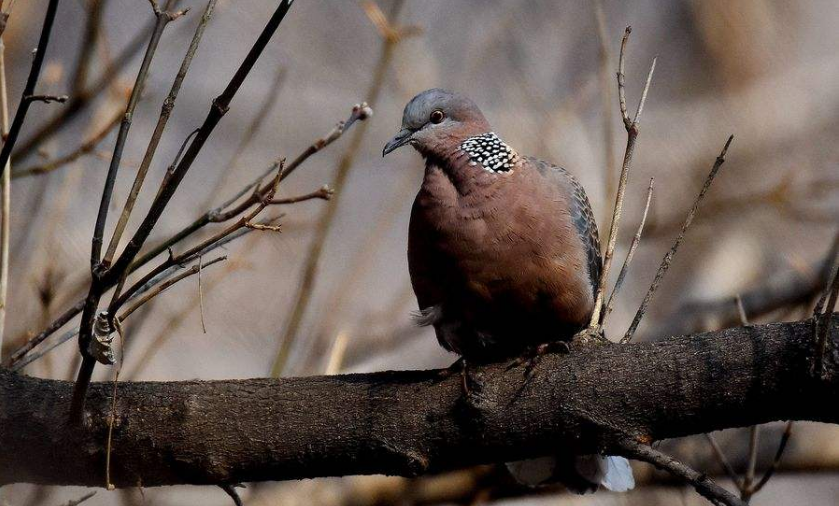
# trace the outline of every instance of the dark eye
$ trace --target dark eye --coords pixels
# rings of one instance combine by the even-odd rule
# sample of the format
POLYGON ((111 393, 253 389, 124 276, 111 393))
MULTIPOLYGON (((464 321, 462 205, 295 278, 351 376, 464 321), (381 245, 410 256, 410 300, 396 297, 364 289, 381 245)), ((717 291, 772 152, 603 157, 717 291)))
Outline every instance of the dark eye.
POLYGON ((430 117, 430 121, 435 124, 438 124, 442 122, 445 116, 443 112, 440 110, 436 110, 431 113, 430 117))

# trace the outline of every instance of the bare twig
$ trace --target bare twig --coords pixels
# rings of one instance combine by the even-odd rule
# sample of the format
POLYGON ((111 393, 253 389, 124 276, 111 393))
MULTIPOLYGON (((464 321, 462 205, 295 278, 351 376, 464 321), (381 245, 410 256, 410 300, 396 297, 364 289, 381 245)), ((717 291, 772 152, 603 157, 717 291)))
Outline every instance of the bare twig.
POLYGON ((24 101, 34 102, 53 103, 64 103, 70 98, 66 95, 28 95, 23 97, 24 101))
POLYGON ((142 161, 138 169, 131 189, 114 231, 103 261, 107 266, 113 258, 134 206, 153 158, 155 154, 176 101, 179 92, 201 40, 206 27, 213 13, 216 0, 209 0, 200 21, 197 26, 187 51, 170 89, 169 93, 163 103, 158 121, 152 134, 142 161))
MULTIPOLYGON (((605 16, 601 0, 596 0, 594 4, 594 11, 599 45, 598 46, 600 92, 602 108, 604 155, 603 178, 605 186, 605 201, 608 202, 612 200, 616 191, 614 180, 612 176, 613 167, 615 162, 614 146, 615 140, 615 131, 612 121, 612 71, 605 16)), ((607 215, 604 216, 600 223, 605 223, 607 215)))
POLYGON ((130 298, 145 286, 166 271, 174 266, 188 262, 202 255, 217 243, 232 235, 242 228, 257 228, 268 229, 274 225, 263 225, 251 223, 253 219, 271 203, 282 173, 283 162, 281 161, 278 167, 278 173, 270 184, 269 190, 262 198, 261 202, 248 214, 242 217, 233 224, 203 241, 197 245, 178 255, 170 254, 169 258, 153 269, 133 285, 112 300, 108 308, 109 314, 114 314, 130 298), (247 227, 249 222, 253 227, 247 227))
POLYGON ((649 463, 662 470, 666 471, 692 485, 698 493, 716 505, 737 506, 745 506, 746 503, 716 484, 713 480, 671 457, 647 445, 632 441, 626 441, 620 445, 624 455, 631 458, 649 463))
POLYGON ((645 224, 652 196, 654 179, 651 177, 647 192, 644 210, 637 230, 630 245, 628 252, 620 271, 615 285, 611 293, 603 315, 603 320, 611 313, 616 295, 622 286, 630 264, 636 250, 640 242, 641 237, 645 224))
POLYGON ((45 15, 38 44, 29 75, 22 94, 22 98, 0 154, 0 175, 5 172, 6 166, 18 137, 32 100, 26 99, 33 95, 45 57, 58 6, 60 0, 50 0, 45 15))
MULTIPOLYGON (((173 277, 168 277, 182 268, 179 264, 154 278, 134 292, 133 296, 129 299, 133 302, 115 321, 123 322, 130 315, 142 307, 148 302, 174 284, 201 271, 204 267, 225 260, 225 255, 199 266, 193 266, 173 277)), ((9 368, 14 371, 20 370, 29 364, 39 359, 54 349, 75 337, 79 334, 79 329, 75 328, 58 337, 46 348, 35 353, 30 353, 10 363, 9 368)), ((232 234, 223 241, 219 241, 204 251, 209 252, 234 239, 239 237, 243 234, 232 234)), ((244 232, 249 231, 245 228, 244 232)))
POLYGON ((204 307, 203 286, 202 280, 203 262, 203 256, 199 254, 198 270, 198 274, 197 278, 198 282, 198 288, 199 310, 201 325, 203 333, 206 334, 207 332, 206 328, 204 307))
POLYGON ((750 435, 748 457, 748 462, 741 486, 740 498, 744 501, 748 503, 753 493, 753 486, 757 461, 757 455, 759 439, 759 426, 755 425, 750 428, 750 435))
POLYGON ((163 32, 167 25, 174 18, 167 13, 160 10, 156 3, 152 0, 152 5, 156 19, 156 23, 150 39, 119 128, 104 187, 92 239, 91 268, 94 272, 94 279, 98 275, 96 271, 101 271, 102 267, 106 268, 110 263, 110 259, 101 259, 101 252, 103 237, 112 196, 122 158, 122 154, 133 119, 134 112, 142 94, 148 76, 149 70, 163 32))
POLYGON ((278 67, 273 81, 267 90, 264 100, 260 105, 255 116, 245 129, 242 137, 239 143, 236 147, 227 164, 220 173, 220 176, 208 196, 208 200, 202 209, 208 208, 213 204, 218 192, 226 187, 228 180, 234 175, 241 156, 245 153, 274 106, 279 96, 285 80, 286 72, 283 67, 278 67))
MULTIPOLYGON (((128 269, 130 273, 147 264, 155 257, 209 224, 225 221, 233 218, 259 202, 259 196, 269 189, 260 187, 257 192, 253 192, 248 199, 232 209, 227 209, 243 196, 256 188, 266 176, 279 167, 275 162, 262 174, 222 205, 207 212, 192 223, 156 246, 132 262, 128 269)), ((340 122, 324 136, 315 141, 285 167, 280 178, 281 182, 312 156, 336 141, 357 122, 366 120, 373 112, 365 103, 354 106, 348 119, 340 122)), ((83 311, 86 299, 81 299, 59 316, 45 329, 30 339, 11 355, 7 365, 12 365, 19 361, 35 347, 83 311)), ((215 244, 215 246, 225 244, 251 230, 246 228, 215 244)), ((108 288, 114 286, 116 280, 110 280, 108 288)), ((263 224, 272 224, 270 220, 263 224)))
POLYGON ((759 482, 752 487, 751 494, 752 496, 761 490, 771 478, 777 469, 792 433, 793 421, 789 421, 786 425, 784 432, 781 437, 778 448, 772 463, 759 482))
POLYGON ((330 200, 335 192, 328 185, 324 185, 320 188, 312 192, 297 196, 271 200, 271 205, 279 205, 292 204, 315 199, 330 200))
POLYGON ((199 263, 185 270, 176 276, 156 285, 153 289, 149 290, 142 296, 137 298, 120 313, 119 320, 124 321, 134 312, 150 300, 169 288, 173 285, 187 277, 200 273, 203 268, 208 267, 216 263, 226 260, 227 256, 222 256, 213 259, 203 264, 199 263))
MULTIPOLYGON (((320 258, 340 202, 341 192, 349 174, 366 132, 366 125, 362 125, 354 133, 344 154, 340 160, 334 176, 333 187, 338 193, 336 200, 324 209, 318 222, 314 237, 311 242, 306 256, 307 260, 302 270, 301 279, 295 297, 295 301, 280 339, 279 346, 271 371, 272 376, 277 377, 282 373, 290 352, 295 341, 315 284, 320 258)), ((374 105, 377 101, 396 46, 401 39, 398 29, 394 29, 395 23, 404 4, 404 0, 396 0, 392 3, 389 15, 386 19, 373 2, 364 3, 364 8, 374 24, 378 27, 383 38, 382 48, 372 76, 371 84, 367 92, 367 102, 374 105), (385 24, 389 29, 382 29, 385 24)))
POLYGON ((728 460, 716 441, 710 433, 704 434, 712 449, 714 456, 729 478, 739 489, 741 486, 740 478, 728 460))
POLYGON ((664 257, 652 283, 628 330, 620 342, 624 344, 629 342, 632 338, 652 299, 671 263, 674 256, 682 242, 686 232, 691 224, 700 204, 715 178, 718 171, 724 162, 727 151, 733 139, 733 134, 728 139, 719 155, 716 159, 714 164, 690 210, 679 234, 674 244, 664 257))
MULTIPOLYGON (((287 13, 293 0, 282 0, 222 93, 215 99, 202 125, 169 178, 165 180, 148 213, 119 257, 107 271, 94 277, 90 293, 86 301, 80 325, 79 343, 83 359, 77 380, 71 407, 71 420, 76 423, 80 422, 84 404, 85 395, 95 364, 95 360, 86 349, 92 337, 93 324, 99 300, 102 293, 102 287, 114 284, 124 276, 148 238, 184 177, 189 170, 212 132, 227 112, 231 102, 287 13)), ((101 234, 99 238, 101 248, 101 234)))
MULTIPOLYGON (((115 81, 124 67, 133 60, 133 56, 143 48, 148 38, 148 34, 153 31, 154 21, 141 30, 137 34, 113 60, 113 64, 109 64, 96 81, 91 85, 83 90, 73 90, 70 99, 60 112, 37 130, 34 134, 24 141, 12 157, 14 161, 24 158, 37 149, 46 141, 67 125, 78 115, 105 89, 115 81)), ((165 8, 169 9, 176 4, 177 0, 169 0, 165 8)))
MULTIPOLYGON (((2 356, 2 347, 4 339, 7 308, 8 279, 9 275, 10 218, 11 208, 10 202, 11 198, 11 161, 7 160, 5 169, 2 175, 2 205, 2 217, 0 217, 0 360, 2 356)), ((0 121, 0 133, 4 139, 9 131, 9 119, 5 59, 5 48, 4 39, 0 35, 0 121)))
MULTIPOLYGON (((260 175, 220 206, 210 210, 166 240, 152 248, 133 262, 129 270, 133 272, 138 267, 144 265, 155 257, 207 225, 228 220, 240 214, 259 202, 260 196, 267 191, 267 187, 259 187, 260 183, 271 173, 277 169, 276 163, 270 166, 260 175), (232 209, 233 204, 248 193, 252 192, 250 196, 232 209), (258 188, 256 192, 251 191, 258 188)), ((354 106, 348 120, 340 122, 329 132, 323 137, 316 140, 291 162, 287 164, 281 176, 280 182, 284 180, 309 158, 337 140, 357 122, 366 120, 372 112, 366 104, 359 104, 354 106)))
POLYGON ((121 120, 123 116, 123 112, 119 110, 114 116, 103 128, 72 152, 60 157, 42 164, 32 166, 19 170, 15 170, 12 174, 13 179, 49 173, 73 162, 83 156, 92 152, 96 147, 113 129, 121 120))
POLYGON ((119 359, 114 370, 113 386, 111 400, 111 405, 108 423, 108 432, 106 444, 105 483, 105 488, 110 491, 116 489, 111 480, 111 457, 113 429, 115 423, 119 376, 122 366, 124 358, 125 338, 123 329, 119 319, 115 319, 114 323, 120 339, 121 350, 119 355, 119 359))
POLYGON ((619 94, 619 102, 621 113, 627 133, 627 141, 612 218, 607 246, 603 259, 603 267, 601 271, 589 328, 595 328, 601 326, 604 315, 603 305, 607 280, 615 250, 625 194, 628 181, 631 163, 637 141, 640 117, 646 100, 655 66, 656 59, 654 59, 647 77, 634 120, 630 120, 626 110, 625 81, 624 72, 626 47, 632 27, 627 27, 622 40, 619 61, 619 70, 617 75, 619 94))

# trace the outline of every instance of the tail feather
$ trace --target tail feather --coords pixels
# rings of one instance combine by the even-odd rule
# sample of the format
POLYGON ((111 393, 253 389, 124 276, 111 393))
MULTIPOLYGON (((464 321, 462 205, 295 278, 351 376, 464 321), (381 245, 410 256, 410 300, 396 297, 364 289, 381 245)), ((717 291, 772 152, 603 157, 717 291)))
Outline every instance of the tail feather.
POLYGON ((554 483, 562 483, 569 491, 582 494, 596 491, 600 486, 615 492, 624 492, 634 487, 634 480, 629 462, 624 457, 593 455, 557 455, 508 463, 507 467, 515 479, 521 483, 530 486, 536 486, 554 483))

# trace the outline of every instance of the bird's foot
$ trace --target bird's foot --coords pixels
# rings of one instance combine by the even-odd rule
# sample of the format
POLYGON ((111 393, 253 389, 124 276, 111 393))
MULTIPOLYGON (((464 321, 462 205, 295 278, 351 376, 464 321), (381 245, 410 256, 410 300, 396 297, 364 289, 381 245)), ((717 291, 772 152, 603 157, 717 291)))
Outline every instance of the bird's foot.
POLYGON ((471 398, 479 394, 482 389, 480 374, 471 372, 469 364, 465 358, 461 357, 447 368, 439 371, 437 377, 441 381, 449 378, 456 374, 460 375, 462 392, 467 399, 471 398))
POLYGON ((577 344, 586 346, 593 345, 599 345, 612 344, 605 336, 602 326, 587 327, 574 335, 571 342, 577 344))
POLYGON ((437 372, 437 376, 438 380, 445 380, 449 378, 455 374, 462 374, 466 366, 466 362, 464 358, 460 357, 448 367, 437 372))
POLYGON ((506 370, 509 370, 524 365, 524 371, 525 381, 522 388, 526 387, 533 375, 537 366, 544 355, 557 353, 562 354, 568 354, 570 350, 568 343, 564 341, 554 341, 547 343, 543 343, 529 349, 521 356, 512 361, 506 370))

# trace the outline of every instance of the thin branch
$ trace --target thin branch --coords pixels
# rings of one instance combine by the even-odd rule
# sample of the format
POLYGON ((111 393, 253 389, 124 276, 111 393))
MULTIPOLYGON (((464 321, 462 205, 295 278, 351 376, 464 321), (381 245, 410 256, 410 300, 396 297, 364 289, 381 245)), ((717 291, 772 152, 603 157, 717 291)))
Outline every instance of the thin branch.
POLYGON ((742 481, 740 497, 744 502, 748 503, 753 494, 752 488, 754 483, 759 439, 759 425, 753 425, 750 429, 748 460, 747 468, 742 481))
POLYGON ((292 204, 314 199, 329 200, 331 199, 335 192, 328 185, 324 185, 320 188, 312 192, 297 196, 271 200, 271 205, 283 205, 292 204))
POLYGON ((202 209, 210 207, 214 203, 217 193, 225 187, 229 179, 235 174, 240 158, 247 150, 269 114, 273 109, 284 85, 286 73, 285 68, 279 66, 272 82, 268 87, 264 100, 259 106, 257 113, 245 129, 243 135, 226 165, 221 172, 202 209))
POLYGON ((647 192, 644 209, 641 220, 631 243, 625 259, 620 271, 615 285, 610 296, 604 312, 603 321, 612 311, 615 298, 623 283, 632 259, 640 241, 647 217, 653 191, 653 187, 654 179, 651 177, 647 192))
MULTIPOLYGON (((278 377, 284 369, 290 352, 295 342, 315 285, 321 255, 325 247, 327 237, 340 203, 341 193, 366 133, 366 123, 356 130, 337 166, 334 176, 333 187, 339 194, 330 205, 325 207, 318 221, 315 235, 310 244, 306 256, 307 260, 302 269, 300 282, 294 297, 294 303, 288 317, 286 325, 279 338, 279 345, 271 371, 272 377, 278 377)), ((394 27, 405 0, 394 0, 387 18, 381 13, 373 2, 364 3, 364 8, 371 20, 379 29, 383 39, 381 51, 372 75, 372 79, 366 95, 368 104, 376 104, 396 47, 402 38, 394 27)))
POLYGON ((716 441, 710 433, 704 434, 712 449, 713 455, 731 481, 740 489, 741 487, 741 481, 737 473, 728 460, 716 441))
MULTIPOLYGON (((216 223, 226 221, 235 217, 259 202, 260 196, 267 191, 267 187, 260 187, 261 182, 271 173, 277 169, 277 164, 273 163, 265 171, 221 205, 207 212, 188 225, 135 260, 128 271, 132 272, 155 257, 211 223, 216 223), (250 196, 244 201, 232 208, 233 204, 249 192, 250 196), (256 187, 257 191, 253 192, 256 187)), ((372 110, 363 103, 354 106, 348 119, 340 122, 323 137, 318 139, 310 145, 291 162, 287 164, 281 176, 281 182, 287 178, 310 157, 336 141, 357 122, 366 120, 372 114, 372 110)))
POLYGON ((724 162, 727 151, 733 139, 733 134, 728 139, 719 155, 716 159, 714 164, 690 210, 679 234, 674 244, 664 257, 652 283, 628 330, 620 342, 623 344, 627 343, 631 340, 653 297, 669 267, 673 258, 682 242, 686 232, 691 224, 700 204, 715 178, 718 171, 724 162))
POLYGON ((120 313, 119 320, 124 321, 139 308, 158 295, 185 278, 200 273, 205 268, 222 261, 226 260, 227 256, 221 256, 202 264, 201 263, 194 265, 175 276, 163 282, 156 285, 153 289, 149 290, 142 296, 137 298, 120 313))
MULTIPOLYGON (((8 299, 7 301, 9 274, 11 201, 11 161, 7 160, 2 176, 2 202, 0 206, 2 214, 0 218, 0 358, 2 358, 2 351, 4 339, 8 299)), ((0 35, 0 122, 0 134, 5 139, 9 130, 9 117, 5 57, 5 48, 4 39, 0 35)))
POLYGON ((197 277, 198 283, 199 314, 200 314, 201 325, 203 333, 206 334, 207 332, 205 320, 204 302, 203 291, 202 277, 203 265, 203 256, 199 254, 198 267, 198 273, 197 277))
POLYGON ((123 116, 123 112, 119 110, 114 116, 104 127, 71 153, 42 164, 32 166, 19 170, 15 170, 12 174, 12 179, 44 174, 51 172, 65 166, 94 151, 97 147, 121 120, 123 116))
POLYGON ((209 0, 202 16, 197 26, 189 46, 167 96, 162 105, 161 112, 141 163, 137 171, 132 187, 112 236, 103 261, 106 265, 111 263, 134 206, 173 109, 179 92, 212 14, 217 0, 209 0))
MULTIPOLYGON (((83 90, 73 90, 70 99, 60 112, 37 130, 34 134, 24 141, 17 151, 13 155, 13 161, 23 159, 41 146, 64 127, 70 124, 71 120, 81 113, 89 103, 99 96, 101 92, 113 83, 118 77, 125 66, 133 60, 133 56, 145 46, 149 35, 153 30, 156 22, 152 22, 138 33, 113 60, 112 64, 108 64, 106 68, 95 82, 83 90)), ((178 2, 177 0, 169 0, 165 9, 169 9, 178 2)))
POLYGON ((22 93, 22 97, 7 137, 0 152, 0 176, 4 173, 12 151, 19 135, 32 100, 26 99, 33 95, 45 57, 58 6, 60 0, 49 0, 37 47, 28 78, 22 93))
MULTIPOLYGON (((235 223, 231 225, 184 252, 177 255, 171 254, 169 258, 153 269, 121 294, 113 299, 108 308, 109 314, 114 314, 130 298, 155 278, 174 266, 188 262, 204 254, 209 248, 233 234, 242 228, 257 228, 248 226, 248 222, 255 226, 251 221, 271 203, 282 173, 283 162, 281 161, 278 167, 278 173, 270 184, 269 190, 262 198, 261 202, 248 214, 239 218, 235 223)), ((264 227, 269 227, 274 225, 260 225, 264 227)))
MULTIPOLYGON (((596 0, 594 4, 594 10, 598 41, 598 47, 600 92, 602 109, 604 154, 603 178, 605 186, 605 201, 608 202, 612 200, 616 191, 614 180, 612 173, 615 162, 614 146, 615 142, 615 131, 612 120, 612 70, 605 16, 601 0, 596 0)), ((607 213, 600 222, 606 223, 607 213)))
POLYGON ((97 277, 97 270, 101 270, 100 263, 107 267, 110 262, 101 259, 101 251, 105 226, 110 208, 110 203, 122 158, 122 154, 133 119, 134 112, 142 94, 147 80, 150 67, 163 32, 172 17, 161 11, 156 3, 152 1, 156 22, 133 87, 117 136, 107 174, 98 212, 92 240, 91 268, 94 272, 94 277, 97 277))
POLYGON ((639 443, 635 441, 624 441, 620 446, 625 456, 652 464, 658 469, 666 471, 692 485, 698 493, 716 505, 737 506, 746 506, 746 503, 721 487, 705 475, 700 473, 674 458, 659 451, 648 445, 639 443))
POLYGON ((32 102, 53 103, 64 103, 70 98, 66 95, 28 95, 23 97, 24 101, 32 102))
POLYGON ((627 43, 632 30, 631 26, 627 26, 621 42, 619 62, 619 68, 617 73, 619 104, 621 115, 624 125, 627 130, 631 129, 632 122, 628 114, 626 102, 625 89, 625 56, 627 43))
MULTIPOLYGON (((134 301, 144 298, 142 303, 134 304, 117 318, 115 320, 123 321, 132 313, 139 309, 157 295, 175 283, 196 273, 195 266, 190 268, 184 273, 171 278, 172 275, 182 269, 182 265, 174 265, 136 290, 129 300, 134 301), (155 292, 153 296, 146 296, 153 288, 155 292), (161 283, 167 286, 161 287, 161 283)), ((13 361, 7 367, 13 371, 18 371, 47 354, 54 349, 75 337, 80 333, 78 327, 63 334, 42 350, 35 353, 28 353, 13 361)), ((208 253, 240 237, 250 230, 244 229, 237 233, 233 234, 205 249, 202 253, 208 253)), ((197 270, 199 274, 202 269, 211 263, 205 263, 197 270)), ((226 259, 226 257, 214 259, 213 263, 226 259)))
POLYGON ((761 479, 752 489, 752 495, 753 495, 760 491, 769 481, 777 469, 792 433, 793 421, 788 421, 780 440, 779 445, 772 463, 761 479))
POLYGON ((626 110, 625 81, 624 71, 627 42, 632 28, 628 26, 625 30, 621 45, 618 75, 619 103, 627 134, 627 141, 609 232, 609 237, 606 250, 603 259, 603 266, 601 271, 595 298, 595 303, 588 328, 596 328, 600 326, 605 315, 603 307, 607 280, 613 259, 626 190, 628 183, 631 163, 637 141, 639 130, 639 125, 637 121, 645 103, 655 65, 655 58, 648 74, 644 90, 641 97, 636 115, 636 120, 630 120, 626 110))
MULTIPOLYGON (((192 223, 135 260, 128 269, 129 274, 144 266, 160 254, 209 224, 225 221, 233 218, 259 202, 259 195, 269 190, 267 186, 253 192, 268 175, 278 169, 278 164, 274 163, 262 174, 222 205, 207 212, 192 223), (251 196, 233 209, 227 209, 248 192, 252 192, 251 196)), ((364 121, 372 115, 372 110, 365 104, 356 104, 347 120, 340 122, 324 136, 316 140, 286 166, 282 173, 280 181, 286 178, 312 156, 336 141, 358 121, 364 121)), ((81 299, 59 316, 46 328, 28 341, 12 354, 6 366, 10 366, 18 362, 35 347, 83 311, 86 299, 81 299)), ((216 243, 213 247, 223 245, 252 230, 245 228, 216 243)), ((116 281, 111 281, 107 288, 113 287, 116 281)), ((211 248, 201 251, 206 254, 211 248)), ((265 224, 272 224, 272 220, 268 220, 265 224)))
MULTIPOLYGON (((209 224, 225 221, 235 217, 259 202, 259 196, 269 189, 260 187, 254 196, 253 191, 267 175, 276 170, 279 166, 275 162, 262 174, 222 205, 207 212, 192 223, 135 260, 128 269, 129 274, 144 266, 160 254, 209 224), (232 209, 227 209, 248 192, 252 192, 252 195, 244 202, 232 209)), ((285 179, 312 156, 341 138, 356 122, 365 120, 372 115, 372 110, 365 104, 356 104, 347 120, 340 122, 325 135, 312 143, 290 163, 283 170, 280 181, 285 179)), ((19 361, 35 347, 83 311, 86 299, 81 299, 59 316, 46 328, 28 341, 12 354, 6 366, 12 365, 19 361)), ((215 244, 217 245, 225 244, 252 229, 244 229, 215 244)), ((111 280, 107 287, 112 287, 117 281, 111 280)))
MULTIPOLYGON (((161 187, 146 216, 120 256, 108 270, 92 283, 92 288, 85 305, 80 325, 79 344, 83 359, 77 379, 71 409, 71 420, 77 423, 81 420, 84 404, 85 393, 95 366, 95 359, 86 351, 92 336, 93 325, 99 300, 101 296, 101 288, 97 290, 93 285, 107 286, 120 280, 126 272, 145 243, 181 182, 197 157, 210 135, 229 109, 231 102, 279 26, 291 6, 293 0, 282 0, 222 93, 214 99, 205 119, 174 171, 161 187)), ((98 245, 101 249, 101 233, 98 245)))
POLYGON ((243 225, 249 228, 255 230, 262 231, 266 231, 281 232, 282 230, 281 225, 266 225, 258 223, 255 223, 248 221, 243 225))

